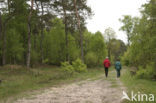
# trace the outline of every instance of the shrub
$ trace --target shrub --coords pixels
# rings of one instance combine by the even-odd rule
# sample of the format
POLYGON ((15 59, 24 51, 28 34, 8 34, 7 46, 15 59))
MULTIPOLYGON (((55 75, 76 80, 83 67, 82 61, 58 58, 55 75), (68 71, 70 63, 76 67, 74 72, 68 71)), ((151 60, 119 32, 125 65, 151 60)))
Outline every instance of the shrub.
POLYGON ((124 65, 129 66, 130 63, 129 58, 129 51, 125 52, 121 59, 121 61, 123 64, 124 65))
POLYGON ((85 63, 86 63, 88 67, 93 67, 97 65, 98 58, 97 57, 95 54, 96 53, 91 52, 87 53, 87 55, 85 57, 85 63))
POLYGON ((62 69, 64 73, 68 75, 69 73, 70 76, 73 75, 74 71, 75 73, 73 66, 68 63, 70 62, 62 62, 61 65, 61 69, 62 69))
POLYGON ((76 59, 76 60, 72 62, 72 66, 71 64, 68 63, 70 62, 62 62, 61 64, 61 68, 65 74, 67 74, 71 76, 72 75, 76 72, 81 73, 82 72, 86 72, 87 70, 87 68, 85 64, 83 63, 82 62, 80 59, 76 59))
POLYGON ((82 62, 80 59, 76 59, 76 60, 72 62, 73 67, 75 71, 80 73, 81 72, 86 72, 87 70, 87 68, 85 64, 83 63, 82 62))
POLYGON ((44 64, 48 64, 49 63, 49 59, 44 59, 43 62, 44 64))
POLYGON ((145 66, 147 67, 144 68, 140 66, 138 72, 137 70, 136 76, 139 78, 145 78, 150 79, 154 78, 154 77, 156 74, 154 68, 154 63, 153 62, 151 63, 145 66))

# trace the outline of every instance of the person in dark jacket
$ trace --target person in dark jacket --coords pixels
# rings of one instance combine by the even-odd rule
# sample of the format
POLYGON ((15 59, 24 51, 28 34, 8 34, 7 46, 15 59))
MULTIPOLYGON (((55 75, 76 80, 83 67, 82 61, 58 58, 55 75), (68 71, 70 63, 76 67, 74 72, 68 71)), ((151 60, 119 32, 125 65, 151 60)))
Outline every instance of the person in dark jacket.
POLYGON ((103 63, 105 70, 105 75, 107 79, 108 73, 108 68, 109 68, 111 64, 107 56, 106 58, 103 62, 103 63))
POLYGON ((122 66, 119 59, 115 62, 115 68, 117 72, 117 78, 121 77, 120 76, 120 72, 122 68, 122 66))

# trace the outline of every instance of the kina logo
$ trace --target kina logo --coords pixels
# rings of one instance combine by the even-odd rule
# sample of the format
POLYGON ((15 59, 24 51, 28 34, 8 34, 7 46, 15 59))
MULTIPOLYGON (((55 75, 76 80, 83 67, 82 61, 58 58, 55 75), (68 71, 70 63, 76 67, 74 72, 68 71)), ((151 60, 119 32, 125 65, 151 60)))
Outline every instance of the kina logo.
POLYGON ((139 92, 138 93, 134 93, 132 90, 130 97, 131 96, 130 98, 127 93, 124 91, 123 90, 123 95, 121 99, 123 100, 124 99, 131 101, 147 101, 151 102, 155 101, 155 99, 154 94, 143 94, 139 92))

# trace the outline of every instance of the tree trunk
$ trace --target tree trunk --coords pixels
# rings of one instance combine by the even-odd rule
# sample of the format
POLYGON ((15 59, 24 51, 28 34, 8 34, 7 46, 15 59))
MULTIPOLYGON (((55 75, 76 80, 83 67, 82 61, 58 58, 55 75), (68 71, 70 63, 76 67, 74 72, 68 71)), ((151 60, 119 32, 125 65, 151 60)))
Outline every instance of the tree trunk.
POLYGON ((80 25, 80 20, 79 16, 76 5, 76 0, 74 0, 75 13, 77 18, 77 23, 79 31, 80 36, 80 40, 81 50, 81 58, 82 62, 84 62, 84 58, 83 45, 83 37, 80 25))
POLYGON ((130 37, 128 35, 128 48, 130 45, 130 37))
POLYGON ((65 5, 64 0, 62 0, 63 9, 64 17, 65 31, 65 35, 66 49, 66 61, 69 61, 69 57, 68 48, 69 50, 68 45, 68 33, 67 22, 66 9, 64 5, 65 5))
POLYGON ((2 46, 2 65, 5 65, 6 63, 6 45, 7 41, 6 38, 7 40, 6 35, 6 26, 9 21, 13 16, 12 15, 8 15, 10 16, 2 23, 1 21, 1 29, 2 27, 1 31, 2 35, 1 33, 2 37, 2 41, 3 39, 2 46))
POLYGON ((0 39, 1 41, 2 33, 2 23, 1 12, 0 13, 0 39))
MULTIPOLYGON (((35 31, 34 38, 34 48, 36 51, 37 47, 37 33, 35 31)), ((37 5, 37 0, 35 0, 36 9, 37 13, 39 10, 38 3, 37 5)))
POLYGON ((3 32, 2 30, 3 35, 3 39, 2 50, 2 65, 5 65, 6 63, 6 38, 5 25, 3 27, 3 32))
POLYGON ((42 13, 41 22, 41 40, 40 44, 41 56, 41 63, 43 63, 44 59, 43 46, 43 42, 44 36, 43 32, 44 28, 43 23, 43 19, 44 11, 42 1, 41 2, 42 13))
POLYGON ((31 50, 31 19, 33 8, 33 0, 31 0, 31 8, 28 18, 28 47, 27 56, 26 65, 28 69, 30 66, 31 50))
POLYGON ((39 11, 39 7, 37 1, 38 0, 35 0, 36 7, 36 11, 39 11))
POLYGON ((30 18, 28 21, 28 45, 27 58, 26 65, 28 69, 30 67, 30 63, 31 49, 31 31, 30 18))
MULTIPOLYGON (((2 21, 1 14, 0 14, 1 28, 0 32, 1 32, 3 37, 3 41, 2 44, 3 42, 2 47, 2 65, 5 65, 6 63, 6 30, 5 30, 7 23, 12 17, 13 16, 9 16, 6 20, 6 22, 5 20, 3 24, 2 21)), ((9 15, 10 15, 10 0, 7 0, 7 3, 9 15)))
POLYGON ((7 0, 8 6, 8 10, 10 15, 10 0, 7 0))

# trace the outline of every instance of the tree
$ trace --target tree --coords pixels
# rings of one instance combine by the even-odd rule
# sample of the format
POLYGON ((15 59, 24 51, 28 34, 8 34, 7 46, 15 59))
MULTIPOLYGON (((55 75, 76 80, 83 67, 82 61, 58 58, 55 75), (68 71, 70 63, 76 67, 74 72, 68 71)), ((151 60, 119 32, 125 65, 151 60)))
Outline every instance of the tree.
POLYGON ((2 65, 5 65, 6 63, 6 41, 7 43, 6 38, 7 40, 6 33, 6 28, 7 24, 9 21, 9 19, 10 21, 13 16, 13 12, 10 12, 10 0, 4 1, 5 0, 0 1, 4 4, 3 5, 7 6, 4 8, 2 8, 3 13, 4 11, 5 17, 4 15, 4 19, 3 21, 1 17, 1 27, 2 41, 2 65), (5 5, 6 4, 8 5, 5 5))
MULTIPOLYGON (((58 65, 63 61, 69 59, 70 63, 74 60, 80 57, 81 52, 80 51, 81 46, 78 26, 76 21, 77 17, 75 11, 74 1, 68 0, 51 0, 53 1, 47 0, 5 0, 1 2, 3 5, 1 10, 0 21, 0 28, 2 28, 0 32, 0 58, 2 58, 0 61, 1 63, 3 60, 3 64, 26 64, 27 67, 33 66, 34 64, 45 63, 51 64, 58 65), (62 20, 63 22, 65 24, 62 24, 62 20)), ((80 26, 82 33, 85 29, 85 21, 91 12, 91 9, 86 5, 86 0, 80 1, 82 0, 76 2, 76 6, 77 12, 79 16, 80 26)), ((86 44, 84 44, 84 42, 82 46, 86 44)))
POLYGON ((80 20, 79 15, 77 9, 77 1, 75 0, 74 1, 75 12, 77 19, 77 23, 79 31, 80 38, 81 52, 81 59, 83 63, 84 61, 84 57, 83 44, 83 37, 80 25, 80 20))
POLYGON ((31 0, 31 7, 28 17, 28 48, 27 55, 27 59, 26 64, 28 69, 30 67, 30 63, 31 53, 31 19, 33 11, 33 9, 34 3, 33 5, 34 1, 35 0, 31 0))
MULTIPOLYGON (((0 41, 3 41, 2 40, 2 19, 1 10, 0 12, 0 41)), ((1 49, 2 45, 1 47, 1 42, 0 43, 0 58, 2 58, 1 56, 2 54, 2 47, 1 49)), ((1 59, 0 60, 0 66, 1 64, 1 59)))
POLYGON ((112 39, 116 37, 115 34, 116 34, 114 30, 110 27, 109 27, 105 29, 104 34, 106 41, 108 42, 112 39))
POLYGON ((80 31, 78 36, 75 35, 75 38, 76 36, 78 42, 80 42, 81 54, 81 59, 83 56, 83 44, 82 46, 83 39, 82 41, 83 37, 82 38, 80 34, 82 34, 85 29, 85 20, 89 15, 90 17, 91 11, 90 7, 87 6, 86 1, 87 0, 81 0, 74 2, 76 1, 66 0, 55 0, 54 5, 54 6, 58 12, 59 12, 61 17, 63 18, 65 27, 66 41, 66 60, 67 60, 71 59, 69 57, 69 53, 68 49, 69 49, 68 45, 71 40, 68 39, 68 34, 74 34, 74 32, 80 31))
POLYGON ((114 38, 115 38, 115 32, 112 28, 108 27, 110 28, 106 28, 104 34, 105 37, 107 42, 108 56, 111 60, 111 52, 110 48, 111 50, 110 40, 114 38))
POLYGON ((67 14, 68 11, 70 13, 71 11, 70 7, 71 9, 70 3, 71 5, 71 1, 69 0, 57 0, 59 1, 56 0, 54 3, 55 6, 53 7, 57 8, 57 11, 62 13, 63 17, 63 21, 65 22, 63 22, 65 26, 65 34, 66 48, 66 61, 69 61, 69 48, 68 43, 69 45, 68 41, 69 43, 68 38, 68 32, 69 34, 68 30, 69 32, 69 28, 68 25, 70 24, 66 24, 70 22, 68 22, 69 16, 70 14, 67 14), (63 14, 62 12, 63 10, 63 14))
POLYGON ((43 47, 44 33, 45 25, 47 16, 50 16, 46 14, 48 14, 48 12, 44 9, 46 9, 49 4, 47 4, 51 1, 47 0, 35 0, 35 3, 37 7, 38 15, 36 16, 39 16, 39 24, 40 22, 39 27, 41 28, 40 33, 41 34, 40 37, 40 49, 41 63, 43 63, 44 59, 43 47), (40 3, 40 7, 39 9, 39 5, 40 3), (39 2, 39 4, 36 3, 39 2))
POLYGON ((129 15, 125 15, 124 14, 123 19, 119 19, 120 22, 123 23, 123 26, 119 29, 126 32, 128 43, 128 47, 130 44, 130 42, 133 30, 135 24, 135 20, 134 22, 135 19, 131 19, 133 18, 129 15))
POLYGON ((53 25, 53 27, 49 32, 45 31, 45 38, 43 42, 44 45, 43 45, 45 57, 45 60, 47 60, 46 62, 50 64, 60 65, 61 63, 61 62, 65 61, 65 52, 62 51, 65 51, 65 37, 64 26, 61 19, 55 18, 57 19, 55 19, 52 21, 53 25))
POLYGON ((138 68, 137 75, 141 77, 142 78, 155 78, 156 76, 156 71, 155 66, 156 68, 156 61, 155 63, 156 58, 156 54, 154 53, 156 50, 156 35, 155 37, 156 31, 156 20, 154 19, 156 16, 156 12, 155 14, 156 8, 155 0, 150 0, 149 2, 142 6, 143 8, 141 12, 142 16, 141 18, 132 18, 130 19, 131 29, 129 30, 131 35, 130 36, 131 45, 129 47, 127 51, 123 57, 123 61, 128 65, 137 67, 138 68))
POLYGON ((123 57, 124 52, 125 52, 127 47, 126 47, 125 43, 121 40, 119 40, 114 38, 112 39, 111 39, 109 43, 111 56, 113 56, 114 60, 117 60, 121 58, 122 55, 123 57))
POLYGON ((94 34, 89 32, 86 30, 84 33, 84 41, 85 47, 84 51, 85 57, 85 63, 86 63, 88 67, 96 66, 100 66, 98 65, 102 66, 102 63, 101 63, 106 56, 107 54, 106 50, 107 51, 105 40, 101 32, 99 32, 99 31, 94 34))

